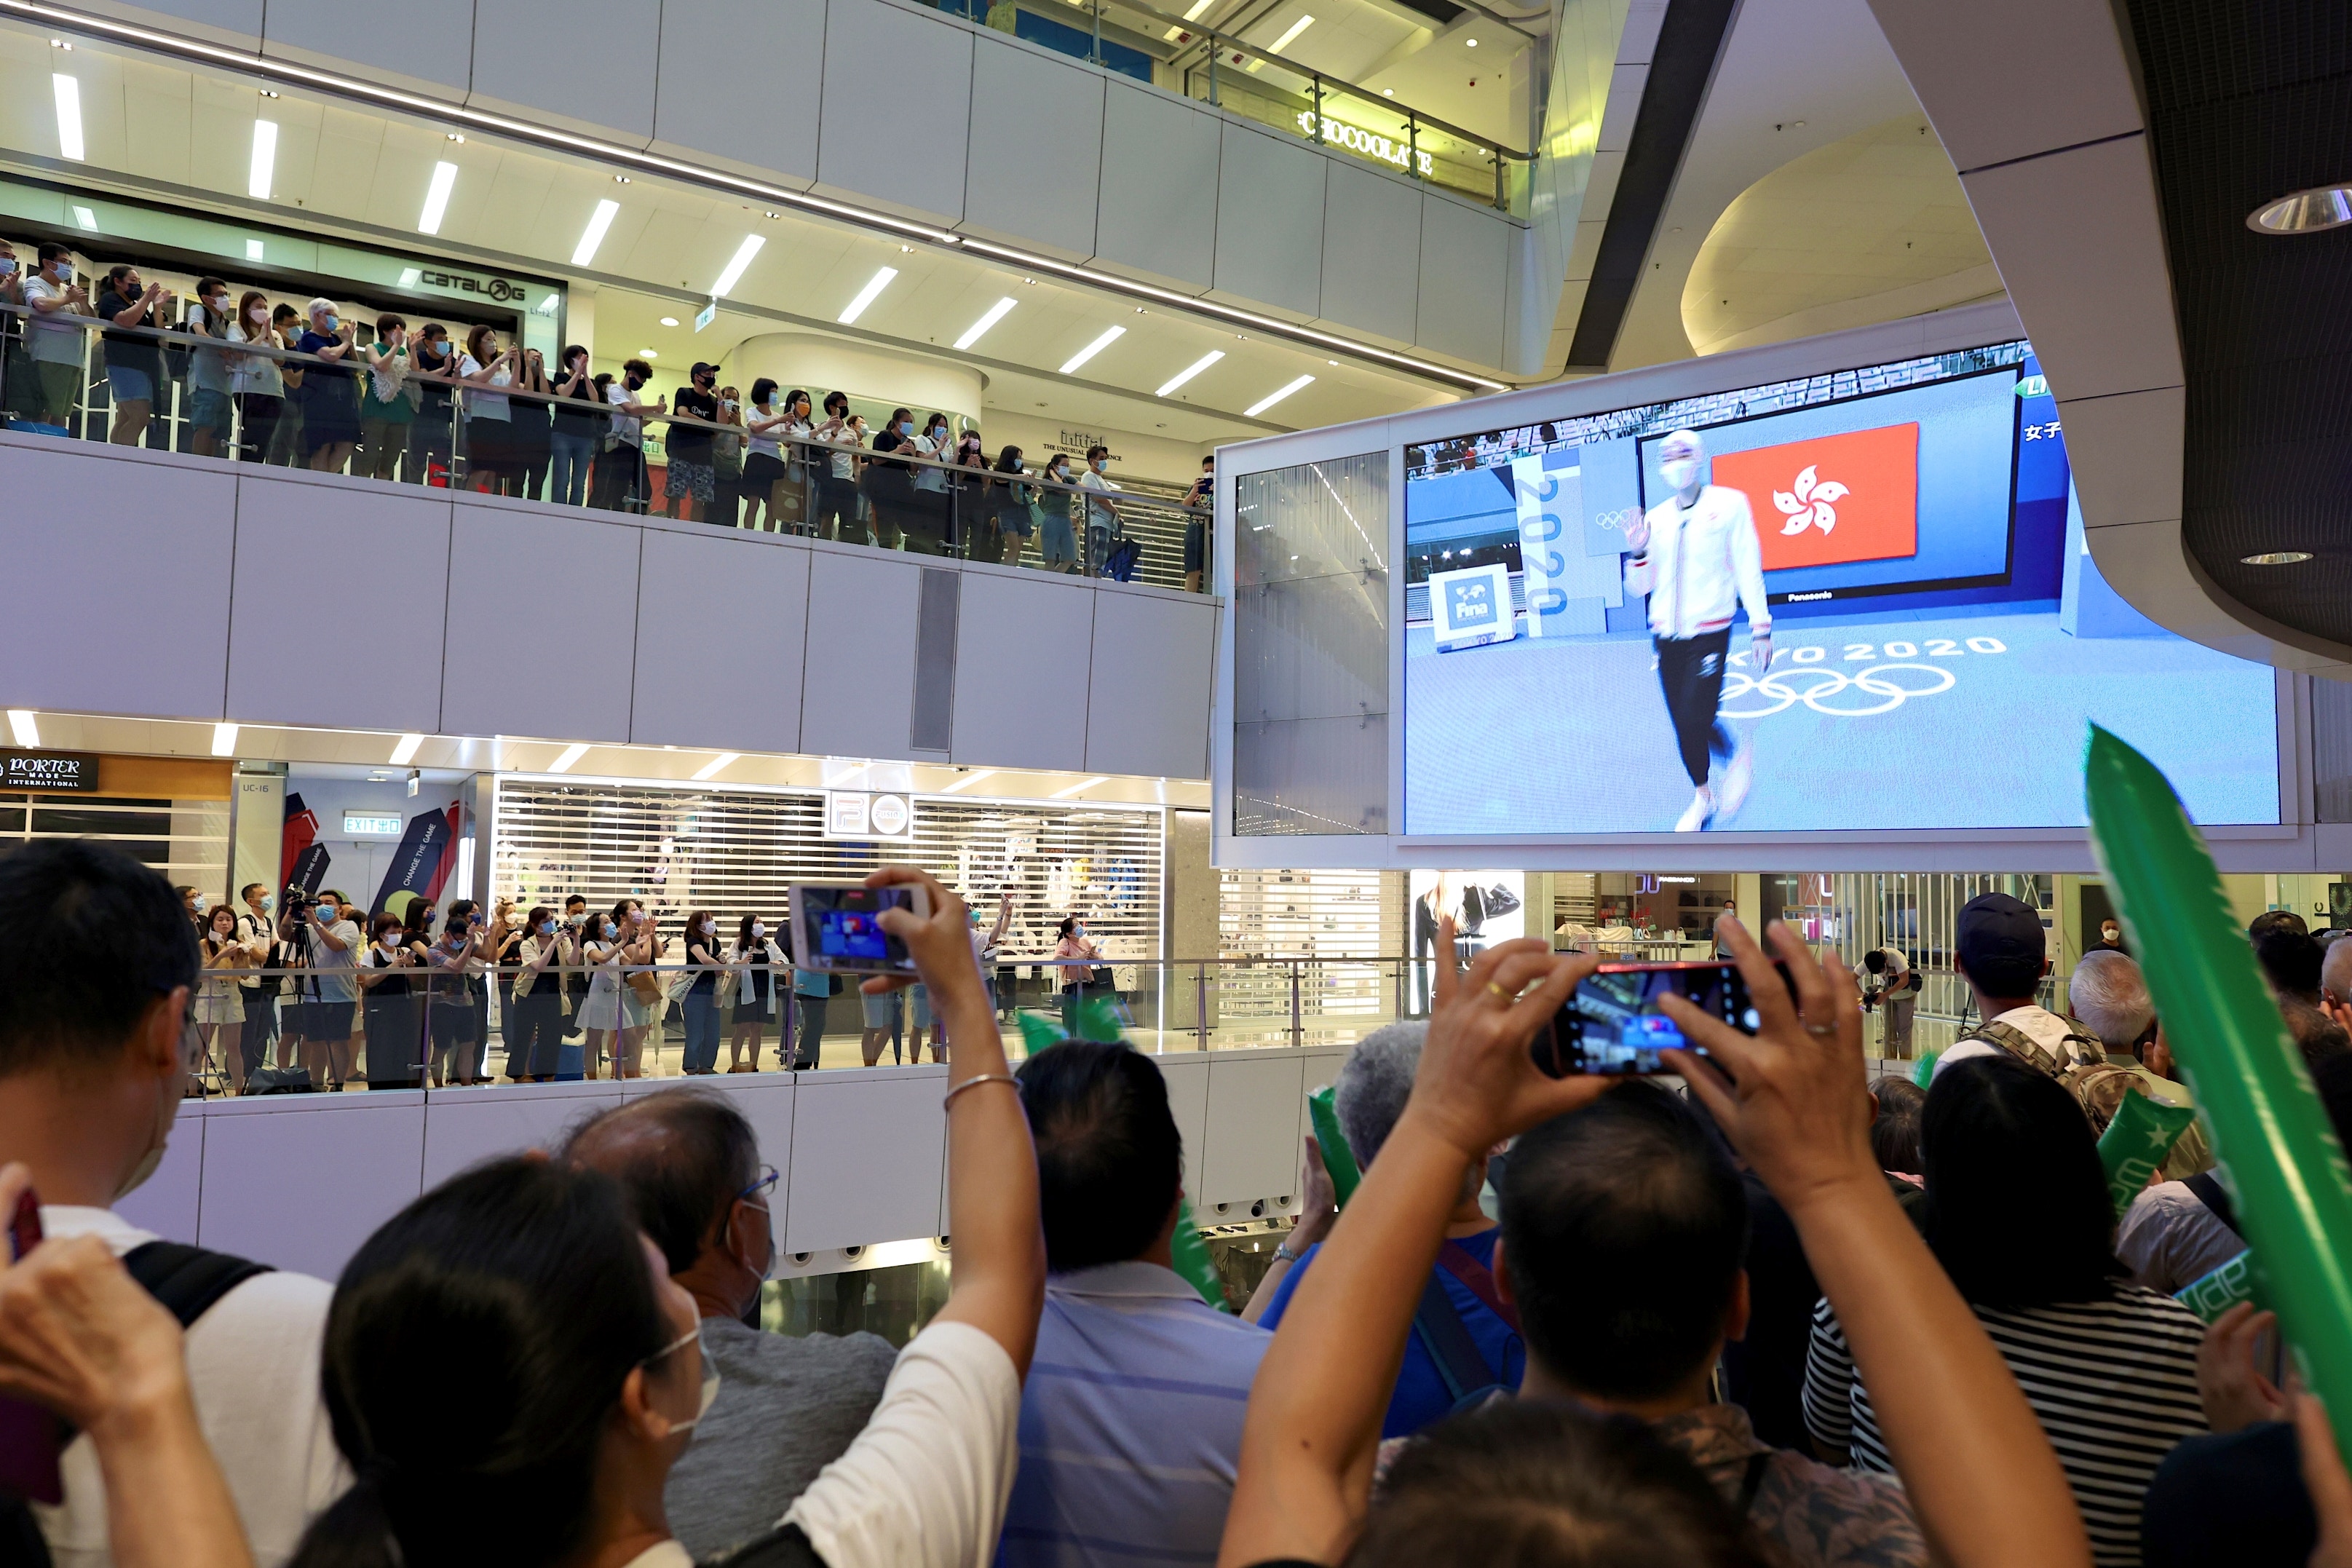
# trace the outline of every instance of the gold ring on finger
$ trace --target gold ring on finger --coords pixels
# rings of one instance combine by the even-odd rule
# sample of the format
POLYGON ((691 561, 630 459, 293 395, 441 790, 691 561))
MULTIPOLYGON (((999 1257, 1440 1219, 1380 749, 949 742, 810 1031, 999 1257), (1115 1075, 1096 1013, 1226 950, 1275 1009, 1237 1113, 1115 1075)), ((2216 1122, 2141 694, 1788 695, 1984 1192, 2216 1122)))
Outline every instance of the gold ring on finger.
POLYGON ((1486 984, 1486 990, 1491 994, 1507 1004, 1514 1000, 1513 994, 1495 982, 1490 981, 1486 984))
POLYGON ((1838 1026, 1833 1023, 1825 1024, 1804 1021, 1803 1026, 1807 1033, 1817 1037, 1833 1037, 1838 1032, 1838 1026))

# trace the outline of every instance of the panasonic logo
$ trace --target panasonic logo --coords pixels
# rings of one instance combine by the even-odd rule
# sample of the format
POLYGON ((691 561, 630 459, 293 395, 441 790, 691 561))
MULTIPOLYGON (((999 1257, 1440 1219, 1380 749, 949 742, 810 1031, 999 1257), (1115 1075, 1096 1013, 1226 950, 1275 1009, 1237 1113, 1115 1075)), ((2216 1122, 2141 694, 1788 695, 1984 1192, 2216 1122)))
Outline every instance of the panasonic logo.
POLYGON ((1833 591, 1824 591, 1791 594, 1786 596, 1786 602, 1803 602, 1832 599, 1833 595, 1833 591))

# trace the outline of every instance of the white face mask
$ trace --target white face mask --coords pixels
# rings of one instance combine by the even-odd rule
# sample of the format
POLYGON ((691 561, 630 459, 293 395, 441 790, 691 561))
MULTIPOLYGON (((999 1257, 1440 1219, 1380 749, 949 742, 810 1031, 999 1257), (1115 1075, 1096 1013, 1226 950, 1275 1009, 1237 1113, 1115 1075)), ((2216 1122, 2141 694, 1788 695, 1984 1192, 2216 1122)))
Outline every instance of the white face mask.
POLYGON ((1688 488, 1698 478, 1699 463, 1695 458, 1675 458, 1661 462, 1661 473, 1669 488, 1678 492, 1688 488))
MULTIPOLYGON (((184 1085, 178 1074, 159 1079, 159 1096, 152 1145, 113 1194, 113 1200, 117 1202, 152 1179, 163 1162, 184 1095, 184 1085)), ((183 1060, 195 1060, 195 1053, 190 1049, 193 1028, 184 1028, 183 1060)))
POLYGON ((706 936, 712 934, 715 931, 715 921, 707 920, 700 924, 699 931, 706 936))
POLYGON ((247 312, 248 321, 256 326, 266 326, 268 319, 268 313, 266 308, 257 306, 247 312))
POLYGON ((762 922, 755 921, 751 928, 752 937, 756 940, 763 938, 766 933, 766 928, 762 922))
POLYGON ((695 1416, 685 1420, 671 1422, 668 1436, 692 1432, 706 1415, 715 1400, 721 1384, 720 1375, 705 1344, 701 1343, 701 1329, 698 1321, 696 1329, 676 1339, 640 1365, 649 1367, 662 1362, 690 1342, 698 1342, 700 1359, 701 1377, 698 1405, 695 1416))

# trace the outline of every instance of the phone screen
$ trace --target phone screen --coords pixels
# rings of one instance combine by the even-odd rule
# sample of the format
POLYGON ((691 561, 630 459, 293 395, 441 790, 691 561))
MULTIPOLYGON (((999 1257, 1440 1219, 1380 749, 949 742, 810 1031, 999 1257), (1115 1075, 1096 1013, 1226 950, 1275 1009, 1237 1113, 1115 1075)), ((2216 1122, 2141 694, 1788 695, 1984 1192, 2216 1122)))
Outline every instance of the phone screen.
POLYGON ((1540 1068, 1554 1078, 1585 1074, 1643 1076, 1668 1071, 1661 1052, 1692 1047, 1676 1023, 1658 1005, 1666 994, 1678 994, 1710 1016, 1748 1035, 1756 1032, 1759 1020, 1738 965, 1727 962, 1604 964, 1586 979, 1530 1047, 1540 1068))
POLYGON ((883 929, 878 917, 887 908, 914 909, 912 889, 906 887, 838 887, 802 884, 790 889, 800 925, 795 946, 795 963, 811 970, 871 973, 914 972, 916 966, 904 942, 883 929))
MULTIPOLYGON (((45 1408, 25 1401, 0 1395, 0 1489, 52 1506, 63 1500, 63 1488, 58 1459, 66 1436, 62 1421, 45 1408)), ((21 1259, 40 1243, 43 1235, 37 1194, 29 1187, 21 1194, 8 1222, 11 1260, 21 1259)))

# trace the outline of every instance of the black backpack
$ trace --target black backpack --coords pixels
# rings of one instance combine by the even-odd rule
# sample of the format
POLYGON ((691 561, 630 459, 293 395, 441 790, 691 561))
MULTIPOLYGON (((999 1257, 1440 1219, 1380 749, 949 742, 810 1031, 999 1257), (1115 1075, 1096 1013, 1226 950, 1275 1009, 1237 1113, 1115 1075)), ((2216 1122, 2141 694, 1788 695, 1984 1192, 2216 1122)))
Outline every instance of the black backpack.
MULTIPOLYGON (((128 1272, 173 1315, 184 1331, 236 1286, 256 1276, 271 1271, 271 1267, 225 1254, 173 1242, 156 1241, 136 1247, 121 1258, 128 1272)), ((47 1568, 52 1560, 29 1504, 21 1498, 0 1498, 0 1563, 12 1568, 47 1568)))

